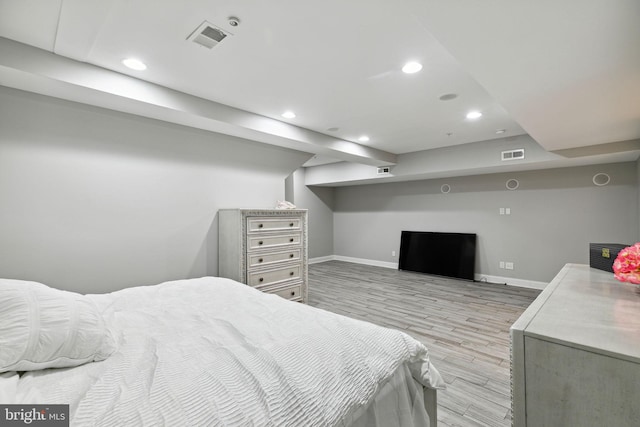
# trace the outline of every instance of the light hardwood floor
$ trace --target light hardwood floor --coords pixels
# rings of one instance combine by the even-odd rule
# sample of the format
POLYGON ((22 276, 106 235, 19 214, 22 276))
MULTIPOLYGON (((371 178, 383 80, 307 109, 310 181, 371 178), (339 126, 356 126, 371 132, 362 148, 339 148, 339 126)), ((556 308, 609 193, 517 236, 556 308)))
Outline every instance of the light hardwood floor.
POLYGON ((447 384, 447 389, 438 393, 438 414, 439 426, 510 426, 510 374, 509 327, 538 295, 540 291, 503 285, 457 280, 385 268, 335 261, 309 265, 309 304, 329 311, 404 331, 425 344, 429 350, 432 363, 439 369, 447 384))

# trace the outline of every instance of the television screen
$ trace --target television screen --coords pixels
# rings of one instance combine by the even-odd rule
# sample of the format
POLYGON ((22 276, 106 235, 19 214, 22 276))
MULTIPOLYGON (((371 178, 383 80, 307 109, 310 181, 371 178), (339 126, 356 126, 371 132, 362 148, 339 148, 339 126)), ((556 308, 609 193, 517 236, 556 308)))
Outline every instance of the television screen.
POLYGON ((436 275, 470 280, 474 280, 476 245, 476 234, 462 233, 430 232, 414 231, 402 231, 399 258, 399 269, 436 275))

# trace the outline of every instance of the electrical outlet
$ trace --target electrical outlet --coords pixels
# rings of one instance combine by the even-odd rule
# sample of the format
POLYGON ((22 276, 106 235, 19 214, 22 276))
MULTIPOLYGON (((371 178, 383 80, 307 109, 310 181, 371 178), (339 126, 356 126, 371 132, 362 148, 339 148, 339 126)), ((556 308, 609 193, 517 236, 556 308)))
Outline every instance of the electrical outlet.
POLYGON ((504 269, 505 267, 505 263, 504 261, 500 261, 499 263, 499 267, 500 269, 504 269))
POLYGON ((505 208, 505 213, 506 215, 510 215, 511 213, 511 209, 509 208, 505 208))
POLYGON ((396 251, 394 250, 392 251, 391 252, 391 256, 394 257, 396 256, 396 251))
POLYGON ((508 270, 513 270, 514 268, 514 263, 512 262, 506 262, 505 264, 505 268, 508 270))
POLYGON ((501 215, 505 215, 505 208, 499 208, 499 214, 501 215))

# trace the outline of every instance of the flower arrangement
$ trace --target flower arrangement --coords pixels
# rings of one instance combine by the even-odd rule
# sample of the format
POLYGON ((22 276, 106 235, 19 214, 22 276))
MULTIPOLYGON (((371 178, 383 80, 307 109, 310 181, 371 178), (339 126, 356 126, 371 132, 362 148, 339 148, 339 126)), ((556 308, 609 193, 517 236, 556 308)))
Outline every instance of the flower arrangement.
POLYGON ((618 253, 618 255, 613 264, 614 277, 618 280, 623 282, 627 282, 635 284, 640 284, 640 243, 635 244, 625 248, 618 253))

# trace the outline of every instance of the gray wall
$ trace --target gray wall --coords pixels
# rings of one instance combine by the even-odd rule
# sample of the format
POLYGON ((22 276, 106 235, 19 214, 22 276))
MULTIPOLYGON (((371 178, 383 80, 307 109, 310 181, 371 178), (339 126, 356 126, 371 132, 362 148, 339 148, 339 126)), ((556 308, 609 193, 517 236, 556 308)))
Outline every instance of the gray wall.
POLYGON ((638 219, 639 204, 637 167, 636 162, 535 171, 372 185, 341 187, 335 188, 334 229, 334 251, 336 255, 397 263, 397 257, 391 257, 391 250, 399 250, 400 230, 416 230, 478 233, 476 273, 487 275, 546 282, 552 279, 565 263, 588 263, 588 243, 593 242, 607 242, 632 243, 638 239, 640 225, 638 219), (597 172, 605 172, 611 175, 611 184, 601 187, 593 186, 592 177, 597 172), (520 187, 514 191, 506 190, 505 182, 511 178, 519 179, 520 187), (499 269, 499 261, 514 262, 514 270, 499 269), (445 183, 451 186, 450 194, 441 194, 440 187, 445 183), (511 215, 499 215, 500 207, 511 208, 511 215))
POLYGON ((287 180, 287 193, 291 192, 288 200, 295 204, 298 208, 308 209, 309 227, 309 258, 317 258, 334 255, 333 240, 333 220, 334 189, 327 187, 307 187, 305 184, 305 168, 300 168, 293 173, 287 180))
POLYGON ((284 179, 309 158, 307 154, 92 107, 0 87, 0 277, 41 281, 59 288, 89 293, 109 291, 134 285, 153 284, 167 280, 217 274, 217 209, 238 207, 272 208, 278 199, 284 199, 284 179))

